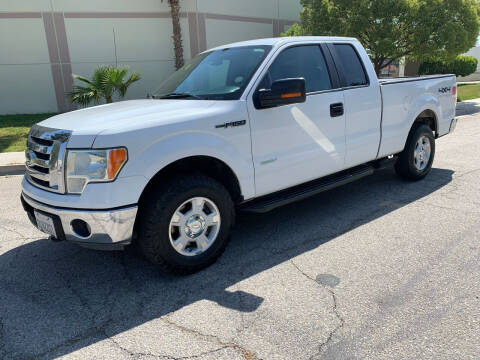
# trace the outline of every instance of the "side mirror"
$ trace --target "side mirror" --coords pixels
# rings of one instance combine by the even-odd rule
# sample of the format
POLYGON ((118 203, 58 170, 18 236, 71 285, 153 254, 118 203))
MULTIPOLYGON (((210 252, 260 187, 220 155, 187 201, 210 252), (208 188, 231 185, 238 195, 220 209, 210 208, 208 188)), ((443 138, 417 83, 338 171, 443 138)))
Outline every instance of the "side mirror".
POLYGON ((301 103, 306 101, 306 97, 305 80, 302 78, 296 78, 292 79, 281 79, 272 83, 271 89, 262 89, 257 91, 256 100, 256 108, 267 108, 296 103, 301 103))

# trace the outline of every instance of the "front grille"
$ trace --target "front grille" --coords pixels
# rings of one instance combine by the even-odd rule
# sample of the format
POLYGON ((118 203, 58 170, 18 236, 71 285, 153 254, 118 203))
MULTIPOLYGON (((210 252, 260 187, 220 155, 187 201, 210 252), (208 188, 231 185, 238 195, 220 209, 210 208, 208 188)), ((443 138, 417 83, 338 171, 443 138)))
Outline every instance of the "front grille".
POLYGON ((72 131, 56 129, 36 125, 31 128, 27 141, 26 158, 26 169, 27 179, 35 186, 54 192, 64 193, 65 191, 63 168, 66 146, 72 131))

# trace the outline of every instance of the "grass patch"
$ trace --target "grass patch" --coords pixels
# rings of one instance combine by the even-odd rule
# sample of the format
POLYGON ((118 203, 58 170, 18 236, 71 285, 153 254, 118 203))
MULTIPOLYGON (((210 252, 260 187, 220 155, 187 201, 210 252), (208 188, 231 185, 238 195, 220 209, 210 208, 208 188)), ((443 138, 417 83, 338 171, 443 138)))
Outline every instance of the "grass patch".
POLYGON ((458 84, 458 101, 463 101, 473 99, 480 98, 480 83, 476 84, 458 84))
POLYGON ((15 152, 24 151, 26 146, 26 138, 31 127, 35 124, 56 114, 45 113, 43 114, 29 114, 7 115, 0 115, 0 152, 15 152))

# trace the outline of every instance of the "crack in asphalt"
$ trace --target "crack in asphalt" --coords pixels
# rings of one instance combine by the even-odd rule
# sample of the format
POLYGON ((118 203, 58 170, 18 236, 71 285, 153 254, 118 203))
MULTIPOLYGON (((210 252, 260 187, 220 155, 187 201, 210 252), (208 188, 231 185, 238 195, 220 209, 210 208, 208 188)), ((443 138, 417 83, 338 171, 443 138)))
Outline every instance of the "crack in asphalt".
POLYGON ((319 344, 318 348, 318 352, 312 355, 309 359, 313 359, 317 355, 322 352, 322 351, 329 343, 332 339, 336 332, 340 330, 345 324, 345 320, 344 319, 338 310, 338 303, 337 296, 333 290, 325 285, 320 284, 313 278, 306 273, 292 260, 289 261, 295 269, 301 274, 308 279, 313 282, 317 285, 320 286, 329 292, 332 298, 332 311, 339 321, 339 323, 328 335, 326 340, 319 344))
POLYGON ((142 356, 146 356, 151 357, 158 359, 177 360, 184 360, 200 358, 200 357, 218 352, 228 347, 229 346, 224 346, 208 351, 203 352, 195 355, 180 357, 176 357, 168 355, 160 355, 147 352, 136 351, 132 351, 127 348, 123 346, 117 341, 113 338, 109 337, 105 332, 105 336, 118 348, 126 353, 133 358, 138 358, 142 356))
POLYGON ((236 351, 246 360, 256 360, 260 359, 252 352, 248 350, 233 342, 229 342, 227 343, 223 341, 217 336, 208 334, 204 334, 196 330, 190 329, 176 323, 172 321, 165 317, 159 319, 167 324, 176 328, 177 329, 192 335, 196 337, 212 343, 219 344, 220 348, 215 350, 218 351, 224 348, 230 348, 236 351))
POLYGON ((117 341, 113 338, 109 336, 105 331, 104 335, 111 343, 122 351, 126 353, 131 357, 134 358, 138 358, 142 356, 147 356, 152 357, 158 359, 162 359, 175 360, 177 359, 169 356, 158 355, 150 353, 142 352, 132 351, 123 346, 117 341))

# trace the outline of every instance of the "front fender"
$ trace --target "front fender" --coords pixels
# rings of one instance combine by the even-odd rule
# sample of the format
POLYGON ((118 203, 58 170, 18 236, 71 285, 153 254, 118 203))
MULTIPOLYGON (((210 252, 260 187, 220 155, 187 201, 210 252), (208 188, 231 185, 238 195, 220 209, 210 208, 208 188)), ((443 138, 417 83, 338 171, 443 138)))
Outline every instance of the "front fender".
POLYGON ((131 162, 122 176, 133 176, 133 174, 142 174, 149 180, 153 178, 159 171, 168 165, 178 160, 193 156, 207 156, 215 158, 222 161, 230 167, 237 177, 241 190, 242 195, 246 198, 253 197, 255 193, 254 180, 254 173, 250 150, 250 143, 246 144, 244 140, 239 139, 235 142, 213 133, 196 131, 187 131, 179 133, 173 134, 161 138, 138 151, 134 156, 131 162), (244 147, 248 144, 248 148, 244 147))

